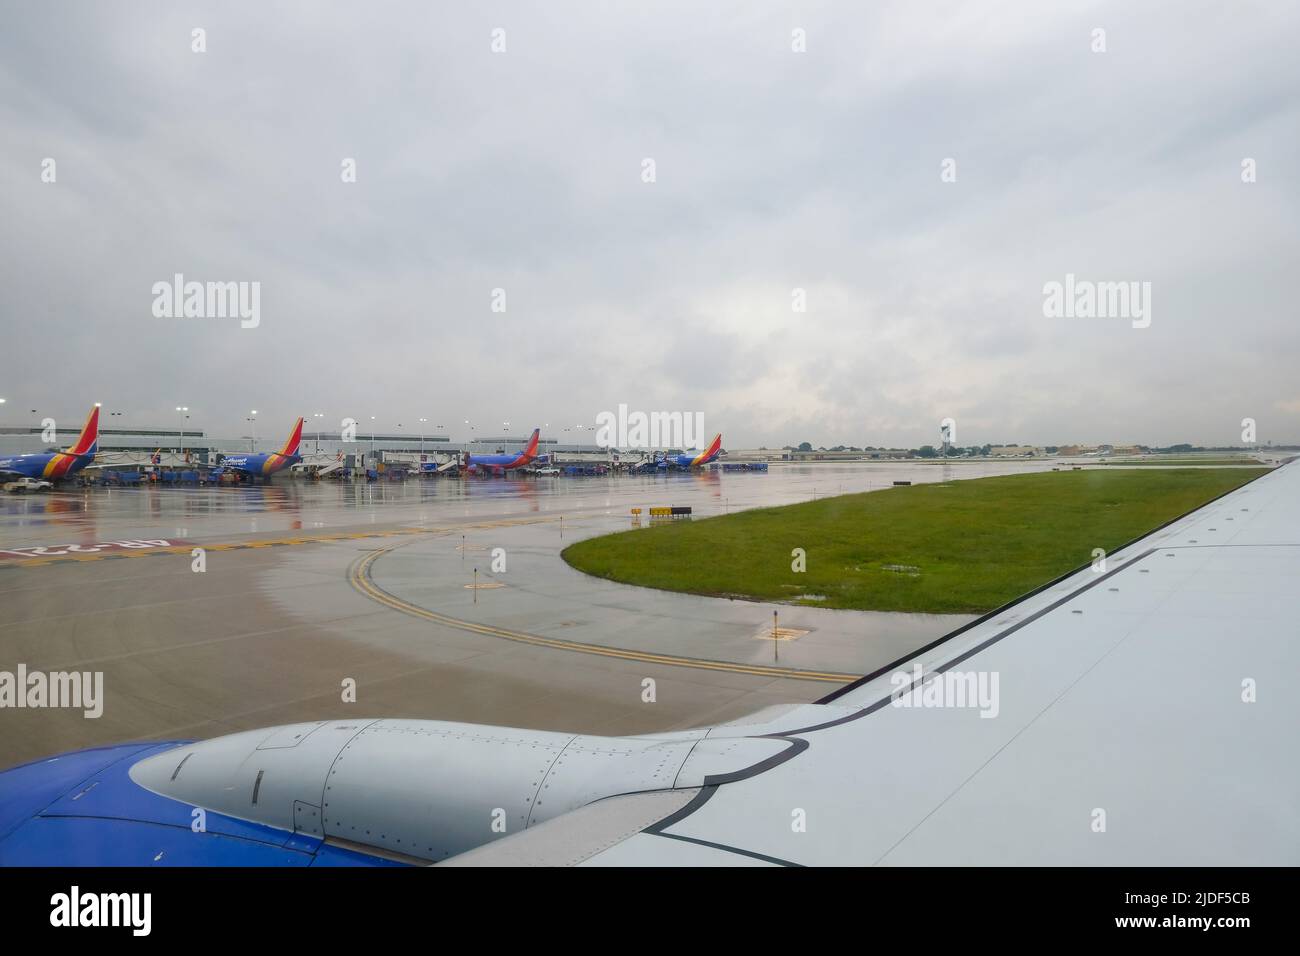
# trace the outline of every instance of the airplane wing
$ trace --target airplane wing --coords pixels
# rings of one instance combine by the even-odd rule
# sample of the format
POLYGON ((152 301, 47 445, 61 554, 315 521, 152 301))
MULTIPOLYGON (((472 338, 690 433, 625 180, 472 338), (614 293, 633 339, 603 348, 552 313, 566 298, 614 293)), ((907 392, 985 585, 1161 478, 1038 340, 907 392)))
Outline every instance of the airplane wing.
POLYGON ((705 777, 697 788, 612 796, 449 860, 447 864, 724 865, 1296 865, 1300 860, 1300 761, 1295 759, 1300 710, 1300 464, 1283 466, 1108 556, 1105 568, 1072 573, 815 704, 777 707, 702 736, 743 734, 787 745, 759 761, 705 777), (958 686, 967 687, 966 706, 955 703, 958 686))

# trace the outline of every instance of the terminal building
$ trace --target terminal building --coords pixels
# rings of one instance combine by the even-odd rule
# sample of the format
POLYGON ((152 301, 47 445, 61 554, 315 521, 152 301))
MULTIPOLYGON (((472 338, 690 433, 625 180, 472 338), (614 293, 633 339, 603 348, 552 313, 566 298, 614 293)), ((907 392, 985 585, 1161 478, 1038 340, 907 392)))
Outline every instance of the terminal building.
MULTIPOLYGON (((471 455, 507 454, 524 450, 531 436, 491 436, 453 443, 445 433, 367 432, 359 428, 354 440, 344 441, 339 431, 303 432, 299 451, 305 463, 342 460, 350 467, 368 467, 381 463, 441 463, 471 455)), ((178 428, 109 426, 100 428, 97 466, 123 468, 150 467, 156 454, 162 468, 216 466, 223 455, 264 453, 278 450, 285 436, 211 436, 201 429, 182 431, 178 428)), ((80 433, 80 421, 70 428, 59 427, 50 442, 40 426, 0 426, 0 456, 63 450, 74 443, 80 433)), ((596 444, 560 443, 555 438, 539 437, 539 454, 563 460, 594 462, 618 461, 619 454, 596 444)), ((642 453, 622 453, 625 459, 638 460, 642 453)))

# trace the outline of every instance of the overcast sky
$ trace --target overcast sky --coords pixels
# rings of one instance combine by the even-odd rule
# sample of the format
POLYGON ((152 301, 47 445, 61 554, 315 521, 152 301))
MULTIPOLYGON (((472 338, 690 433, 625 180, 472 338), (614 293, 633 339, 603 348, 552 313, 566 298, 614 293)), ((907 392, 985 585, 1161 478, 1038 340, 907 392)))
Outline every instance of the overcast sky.
POLYGON ((133 424, 171 423, 187 404, 195 427, 235 435, 255 407, 261 436, 285 430, 296 414, 376 418, 379 427, 474 423, 487 432, 590 423, 605 409, 700 411, 731 448, 800 442, 912 446, 937 440, 940 419, 955 418, 958 442, 1239 443, 1243 417, 1258 420, 1260 441, 1300 442, 1300 325, 1295 288, 1300 257, 1300 7, 1291 2, 533 3, 5 3, 0 46, 0 422, 20 425, 40 414, 80 419, 95 400, 133 424), (245 330, 235 318, 155 318, 153 285, 178 273, 193 281, 260 282, 260 325, 245 330), (1151 282, 1150 327, 1122 318, 1045 318, 1044 283, 1082 280, 1151 282), (806 289, 807 312, 792 309, 792 289, 806 289), (341 181, 346 158, 356 159, 356 183, 341 181), (55 159, 56 182, 42 182, 44 159, 55 159), (206 52, 193 52, 193 29, 206 31, 206 52), (506 312, 491 311, 496 288, 506 291, 506 312), (494 29, 504 30, 505 52, 492 52, 494 29), (1241 181, 1249 157, 1258 181, 1241 181), (940 177, 951 157, 957 181, 940 177))

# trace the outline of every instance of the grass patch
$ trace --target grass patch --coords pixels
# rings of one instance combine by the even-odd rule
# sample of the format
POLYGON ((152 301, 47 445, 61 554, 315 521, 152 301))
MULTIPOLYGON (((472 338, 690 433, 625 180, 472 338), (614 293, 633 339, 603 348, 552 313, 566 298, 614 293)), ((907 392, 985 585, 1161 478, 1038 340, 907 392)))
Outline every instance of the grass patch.
POLYGON ((902 487, 622 532, 581 541, 566 548, 561 556, 575 568, 606 579, 673 591, 841 608, 928 613, 981 613, 999 606, 1072 569, 1090 562, 1093 548, 1111 550, 1263 473, 1263 468, 1225 470, 1163 470, 1050 472, 902 487), (791 551, 802 547, 808 556, 806 573, 793 572, 791 551), (818 595, 815 601, 798 601, 791 594, 818 595))
POLYGON ((1168 467, 1172 465, 1193 466, 1201 467, 1208 466, 1259 466, 1259 459, 1244 457, 1231 457, 1198 459, 1190 457, 1182 458, 1110 459, 1087 460, 1087 464, 1104 464, 1121 465, 1126 467, 1139 466, 1153 466, 1168 467))

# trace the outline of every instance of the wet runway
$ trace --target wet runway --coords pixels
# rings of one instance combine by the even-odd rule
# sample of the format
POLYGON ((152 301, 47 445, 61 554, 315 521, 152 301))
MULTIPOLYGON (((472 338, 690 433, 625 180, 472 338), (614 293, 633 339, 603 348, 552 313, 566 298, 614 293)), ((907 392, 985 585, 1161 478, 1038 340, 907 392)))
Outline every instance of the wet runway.
POLYGON ((84 489, 0 498, 0 672, 102 671, 105 708, 97 720, 72 709, 0 709, 0 767, 74 748, 134 739, 208 736, 292 721, 341 717, 404 716, 608 734, 660 732, 735 718, 773 704, 818 699, 846 679, 945 633, 966 618, 890 615, 778 605, 781 626, 796 633, 790 640, 770 640, 772 606, 657 592, 591 579, 562 564, 558 550, 578 538, 630 527, 629 508, 689 504, 697 517, 889 486, 896 480, 932 481, 1051 468, 1051 463, 922 464, 906 463, 773 466, 770 472, 604 478, 450 479, 368 484, 290 481, 252 488, 84 489), (493 548, 503 549, 506 571, 491 571, 493 548), (205 571, 193 571, 195 547, 204 548, 205 571), (348 683, 355 682, 355 702, 343 701, 348 683), (471 589, 476 566, 483 589, 471 589))

